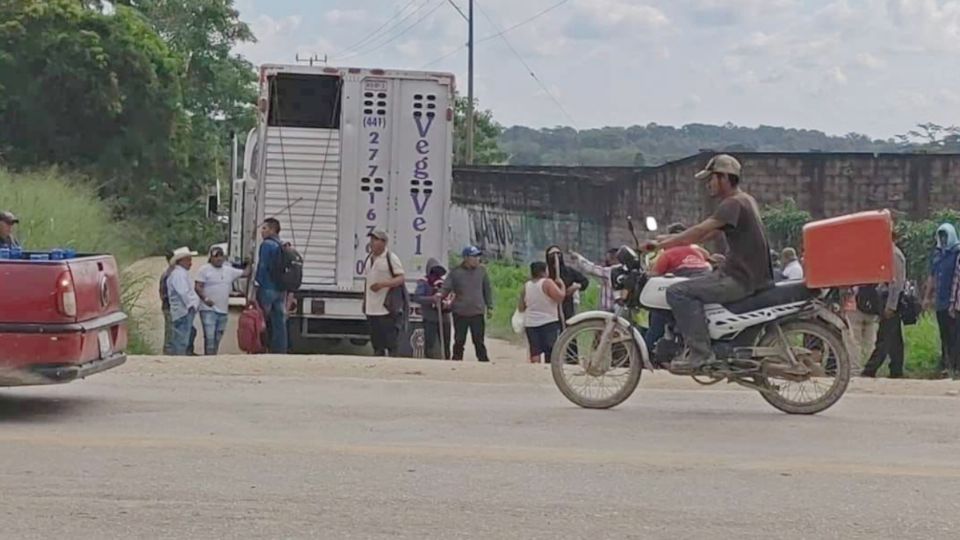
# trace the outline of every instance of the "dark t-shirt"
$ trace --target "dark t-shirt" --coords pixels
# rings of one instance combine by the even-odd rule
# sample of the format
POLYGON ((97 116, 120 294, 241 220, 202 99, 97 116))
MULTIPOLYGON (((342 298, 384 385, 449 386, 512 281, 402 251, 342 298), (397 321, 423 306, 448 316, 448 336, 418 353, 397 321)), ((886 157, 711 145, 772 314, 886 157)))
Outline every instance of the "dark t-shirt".
POLYGON ((729 248, 720 270, 746 287, 751 293, 767 288, 773 284, 772 268, 769 249, 757 203, 750 195, 740 192, 723 200, 712 217, 724 224, 722 228, 729 248))

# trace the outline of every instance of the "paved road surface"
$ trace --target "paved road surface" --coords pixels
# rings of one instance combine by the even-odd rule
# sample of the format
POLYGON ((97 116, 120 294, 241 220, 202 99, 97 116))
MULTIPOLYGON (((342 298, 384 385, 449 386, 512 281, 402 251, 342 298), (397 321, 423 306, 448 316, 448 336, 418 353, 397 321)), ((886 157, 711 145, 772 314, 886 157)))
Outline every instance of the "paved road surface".
POLYGON ((673 389, 673 380, 654 377, 625 405, 613 411, 585 411, 569 405, 550 384, 544 367, 343 359, 238 358, 219 360, 136 359, 119 370, 63 387, 0 390, 0 538, 645 538, 844 538, 960 538, 960 417, 952 383, 931 383, 929 392, 872 381, 820 417, 791 417, 777 412, 749 391, 673 389))

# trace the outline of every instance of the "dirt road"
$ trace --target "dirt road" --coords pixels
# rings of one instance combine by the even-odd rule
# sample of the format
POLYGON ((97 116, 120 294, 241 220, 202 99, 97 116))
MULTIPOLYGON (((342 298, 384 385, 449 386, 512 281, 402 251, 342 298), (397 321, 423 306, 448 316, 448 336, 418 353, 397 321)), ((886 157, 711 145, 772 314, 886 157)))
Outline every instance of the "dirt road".
POLYGON ((776 412, 752 392, 727 387, 695 390, 687 379, 645 376, 638 393, 620 409, 588 412, 569 405, 551 385, 546 367, 504 363, 484 364, 354 358, 234 357, 213 359, 136 358, 123 368, 63 387, 0 390, 0 460, 3 464, 0 515, 4 537, 295 538, 870 538, 956 538, 960 525, 960 421, 956 382, 861 381, 835 408, 817 417, 792 417, 776 412))

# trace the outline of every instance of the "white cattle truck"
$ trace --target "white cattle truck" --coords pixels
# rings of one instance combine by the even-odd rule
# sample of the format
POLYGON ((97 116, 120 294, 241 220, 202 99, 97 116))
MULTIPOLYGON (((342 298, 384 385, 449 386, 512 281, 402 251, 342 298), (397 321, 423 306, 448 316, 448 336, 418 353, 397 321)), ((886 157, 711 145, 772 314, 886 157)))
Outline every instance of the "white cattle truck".
MULTIPOLYGON (((389 249, 401 258, 411 293, 429 258, 446 261, 453 158, 454 76, 440 73, 375 69, 266 65, 261 68, 257 127, 251 131, 244 146, 242 173, 232 183, 229 252, 230 258, 255 260, 260 242, 259 224, 271 216, 281 221, 281 240, 291 242, 304 258, 303 283, 288 324, 292 352, 306 353, 323 351, 334 341, 348 340, 357 346, 368 342, 368 326, 363 312, 364 274, 369 252, 367 235, 376 228, 389 232, 389 249)), ((410 331, 402 338, 401 349, 412 355, 422 355, 422 326, 418 305, 412 303, 410 331)))

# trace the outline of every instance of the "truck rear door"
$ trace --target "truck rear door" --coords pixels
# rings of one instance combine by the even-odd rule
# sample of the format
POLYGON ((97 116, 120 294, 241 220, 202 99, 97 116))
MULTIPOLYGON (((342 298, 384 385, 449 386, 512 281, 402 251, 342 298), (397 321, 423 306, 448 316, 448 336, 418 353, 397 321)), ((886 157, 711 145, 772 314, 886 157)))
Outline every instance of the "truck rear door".
POLYGON ((338 212, 340 191, 340 106, 342 86, 340 76, 313 74, 278 73, 268 78, 270 101, 265 148, 261 217, 276 217, 282 224, 281 238, 292 243, 304 257, 303 289, 337 285, 338 212))
POLYGON ((400 79, 396 98, 394 148, 397 175, 391 194, 392 205, 395 209, 388 229, 394 232, 393 251, 401 257, 409 281, 413 281, 424 274, 426 261, 431 257, 445 263, 447 254, 446 235, 449 208, 452 149, 452 87, 435 80, 400 79))

